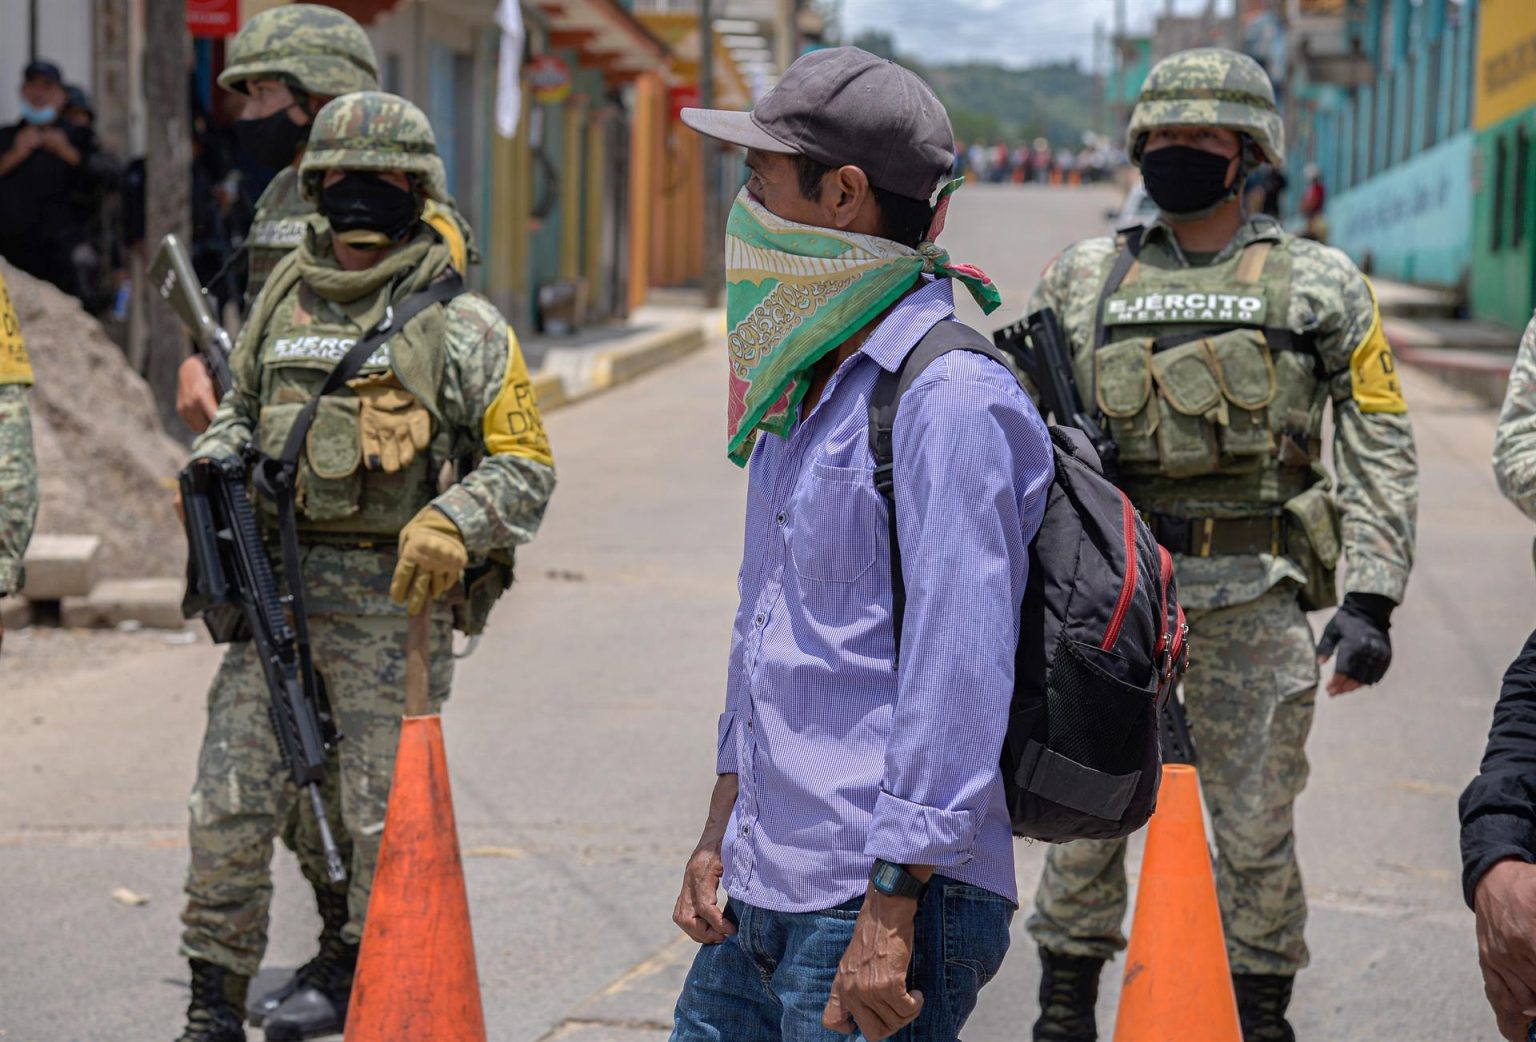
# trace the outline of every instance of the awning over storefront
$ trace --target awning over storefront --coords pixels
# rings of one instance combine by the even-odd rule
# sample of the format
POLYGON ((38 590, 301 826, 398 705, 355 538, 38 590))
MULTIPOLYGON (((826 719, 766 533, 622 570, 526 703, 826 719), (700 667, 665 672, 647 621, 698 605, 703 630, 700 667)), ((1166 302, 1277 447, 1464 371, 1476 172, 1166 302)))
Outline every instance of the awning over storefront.
MULTIPOLYGON (((673 55, 671 66, 677 88, 694 90, 688 104, 698 104, 697 93, 701 53, 698 15, 692 13, 647 11, 636 16, 665 43, 673 55)), ((715 105, 722 108, 745 110, 752 107, 752 94, 722 36, 716 33, 714 40, 715 105)))
POLYGON ((626 80, 645 73, 667 74, 670 54, 665 43, 615 0, 539 0, 537 6, 548 18, 551 47, 575 49, 579 54, 582 64, 601 69, 609 79, 626 80))

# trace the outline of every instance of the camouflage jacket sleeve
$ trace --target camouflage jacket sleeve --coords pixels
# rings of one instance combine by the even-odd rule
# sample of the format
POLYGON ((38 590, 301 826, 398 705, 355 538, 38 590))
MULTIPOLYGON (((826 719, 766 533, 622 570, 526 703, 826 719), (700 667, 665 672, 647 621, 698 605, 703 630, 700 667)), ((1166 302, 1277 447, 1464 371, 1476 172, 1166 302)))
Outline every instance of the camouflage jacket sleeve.
POLYGON ((0 384, 0 596, 14 592, 20 585, 21 563, 32 534, 38 507, 39 494, 27 386, 18 383, 0 384))
POLYGON ((533 539, 556 481, 553 459, 525 363, 514 335, 499 313, 484 299, 467 295, 459 298, 449 307, 447 368, 443 383, 442 415, 447 424, 468 435, 464 440, 481 459, 474 471, 436 498, 433 504, 454 520, 472 554, 507 548, 533 539))
POLYGON ((1511 375, 1494 442, 1493 467, 1498 485, 1503 494, 1532 519, 1536 519, 1536 317, 1525 330, 1511 375))
POLYGON ((192 452, 193 458, 226 458, 240 452, 252 439, 260 413, 258 390, 253 383, 259 370, 252 355, 255 349, 250 333, 252 326, 248 323, 242 330, 231 356, 230 365, 235 384, 223 397, 209 427, 195 439, 192 452))
POLYGON ((1333 402, 1335 426, 1333 458, 1338 484, 1336 495, 1342 522, 1342 543, 1347 562, 1346 591, 1381 594, 1401 604, 1413 561, 1419 484, 1417 460, 1411 424, 1391 350, 1384 334, 1374 292, 1365 278, 1344 254, 1331 248, 1300 242, 1293 261, 1293 308, 1303 311, 1292 328, 1315 328, 1333 402))

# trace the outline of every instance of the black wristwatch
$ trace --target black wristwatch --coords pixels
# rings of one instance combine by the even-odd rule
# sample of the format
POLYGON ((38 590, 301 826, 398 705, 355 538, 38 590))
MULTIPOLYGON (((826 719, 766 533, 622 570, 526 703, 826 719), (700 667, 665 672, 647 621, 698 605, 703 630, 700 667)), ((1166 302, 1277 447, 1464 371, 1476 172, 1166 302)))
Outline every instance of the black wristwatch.
POLYGON ((921 880, 905 867, 880 859, 876 859, 870 873, 870 881, 876 890, 888 896, 908 898, 920 900, 926 892, 928 883, 921 880))

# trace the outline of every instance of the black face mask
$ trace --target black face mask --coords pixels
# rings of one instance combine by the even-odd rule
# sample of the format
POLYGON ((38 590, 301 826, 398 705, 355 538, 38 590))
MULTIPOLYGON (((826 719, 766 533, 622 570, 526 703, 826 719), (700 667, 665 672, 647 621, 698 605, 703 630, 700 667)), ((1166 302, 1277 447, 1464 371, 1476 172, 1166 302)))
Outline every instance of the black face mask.
POLYGON ((330 186, 321 189, 319 210, 329 221, 332 231, 343 241, 350 241, 354 245, 386 245, 405 239, 419 218, 420 210, 415 192, 395 186, 370 173, 351 172, 330 186), (368 242, 368 235, 351 235, 347 233, 372 233, 386 241, 368 242))
POLYGON ((1144 153, 1140 162, 1146 191, 1162 212, 1175 216, 1198 216, 1215 208, 1234 192, 1227 182, 1230 158, 1187 146, 1170 146, 1144 153))
POLYGON ((266 117, 236 120, 234 125, 237 144, 244 154, 262 166, 278 169, 290 165, 306 142, 310 131, 310 124, 297 124, 289 116, 286 108, 266 117))

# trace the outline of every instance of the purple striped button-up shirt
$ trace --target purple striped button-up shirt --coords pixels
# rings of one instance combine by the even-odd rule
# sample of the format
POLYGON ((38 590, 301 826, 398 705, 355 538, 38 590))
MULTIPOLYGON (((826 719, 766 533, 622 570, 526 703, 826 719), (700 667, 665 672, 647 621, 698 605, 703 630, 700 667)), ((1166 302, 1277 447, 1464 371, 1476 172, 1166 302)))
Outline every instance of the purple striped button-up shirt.
POLYGON ((868 400, 880 370, 894 371, 930 327, 955 315, 950 280, 932 280, 904 299, 831 378, 819 402, 787 438, 760 436, 751 463, 739 607, 733 632, 725 711, 720 718, 717 772, 738 774, 739 792, 723 847, 726 892, 746 904, 799 913, 833 907, 863 893, 873 859, 934 866, 948 876, 1017 900, 1011 831, 998 762, 1009 709, 1028 546, 1039 526, 1053 469, 1048 436, 1037 410, 1009 372, 983 355, 954 351, 931 365, 904 396, 894 434, 895 487, 907 599, 900 671, 893 670, 889 538, 884 504, 873 484, 867 425, 868 400))

